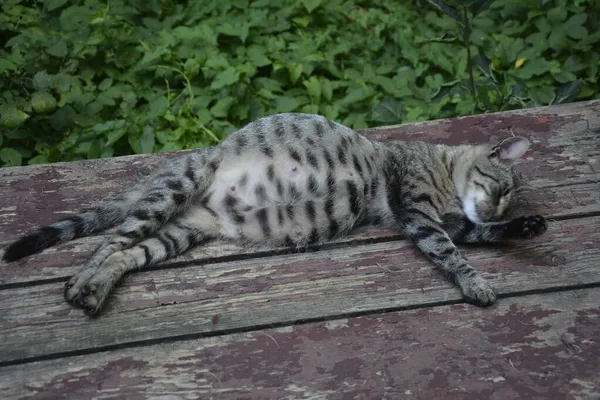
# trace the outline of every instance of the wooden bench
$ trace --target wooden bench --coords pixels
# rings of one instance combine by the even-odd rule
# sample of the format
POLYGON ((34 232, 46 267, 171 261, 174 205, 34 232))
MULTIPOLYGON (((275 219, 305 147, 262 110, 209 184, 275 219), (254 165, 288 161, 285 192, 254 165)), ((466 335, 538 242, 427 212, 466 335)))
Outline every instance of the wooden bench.
MULTIPOLYGON (((427 140, 451 144, 496 141, 514 134, 529 137, 534 145, 516 169, 522 183, 514 214, 544 213, 550 220, 548 233, 531 241, 492 247, 462 247, 467 256, 495 285, 501 295, 498 305, 485 310, 463 303, 459 294, 422 256, 395 232, 364 228, 349 237, 303 253, 291 253, 284 249, 258 249, 248 252, 232 244, 214 243, 147 271, 127 276, 112 296, 102 317, 91 319, 62 301, 63 283, 90 254, 103 237, 83 238, 12 264, 0 264, 0 398, 79 399, 87 398, 318 399, 586 399, 600 391, 600 100, 551 107, 365 130, 367 137, 382 140, 427 140)), ((152 154, 90 161, 0 169, 0 247, 37 226, 47 224, 139 180, 172 154, 152 154)))

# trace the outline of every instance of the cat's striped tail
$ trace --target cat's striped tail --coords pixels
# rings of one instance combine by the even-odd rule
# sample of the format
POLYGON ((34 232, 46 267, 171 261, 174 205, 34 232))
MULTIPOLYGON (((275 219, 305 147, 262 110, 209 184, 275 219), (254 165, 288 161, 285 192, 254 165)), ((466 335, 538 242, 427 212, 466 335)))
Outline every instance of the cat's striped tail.
POLYGON ((5 250, 2 259, 8 263, 39 252, 47 248, 63 243, 67 242, 75 238, 86 236, 105 230, 123 221, 131 204, 131 199, 122 199, 105 202, 95 207, 85 210, 70 217, 65 218, 55 223, 48 226, 42 227, 35 231, 22 237, 8 246, 5 250))

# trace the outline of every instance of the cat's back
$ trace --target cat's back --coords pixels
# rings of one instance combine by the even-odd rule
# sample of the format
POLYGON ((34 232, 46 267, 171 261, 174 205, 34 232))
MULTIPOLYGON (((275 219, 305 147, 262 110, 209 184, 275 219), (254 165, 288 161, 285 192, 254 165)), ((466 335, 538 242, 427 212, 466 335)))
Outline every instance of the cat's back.
POLYGON ((275 150, 305 150, 313 151, 319 148, 327 148, 331 150, 337 146, 341 145, 343 149, 347 151, 352 143, 359 140, 358 134, 350 128, 317 114, 283 113, 264 117, 252 122, 232 133, 219 146, 225 147, 236 155, 261 153, 266 156, 272 158, 276 155, 275 150))

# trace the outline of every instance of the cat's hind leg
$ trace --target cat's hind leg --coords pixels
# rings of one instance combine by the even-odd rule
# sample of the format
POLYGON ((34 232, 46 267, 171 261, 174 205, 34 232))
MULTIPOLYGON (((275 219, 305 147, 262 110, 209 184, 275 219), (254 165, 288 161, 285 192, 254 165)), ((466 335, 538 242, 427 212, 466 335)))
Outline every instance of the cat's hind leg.
POLYGON ((127 272, 143 269, 158 263, 175 257, 183 253, 192 247, 219 236, 219 226, 217 218, 208 210, 204 208, 194 208, 167 223, 153 235, 131 247, 113 253, 104 260, 99 268, 82 270, 74 277, 75 285, 65 287, 65 297, 69 302, 81 307, 85 310, 88 315, 94 316, 101 310, 112 289, 127 272))
POLYGON ((185 156, 152 178, 140 197, 130 208, 124 220, 117 228, 116 234, 109 236, 94 253, 77 274, 66 283, 65 292, 65 298, 70 302, 74 301, 86 283, 102 266, 109 257, 140 242, 149 237, 175 215, 185 209, 198 194, 204 192, 212 180, 218 165, 217 159, 208 157, 203 153, 185 156))

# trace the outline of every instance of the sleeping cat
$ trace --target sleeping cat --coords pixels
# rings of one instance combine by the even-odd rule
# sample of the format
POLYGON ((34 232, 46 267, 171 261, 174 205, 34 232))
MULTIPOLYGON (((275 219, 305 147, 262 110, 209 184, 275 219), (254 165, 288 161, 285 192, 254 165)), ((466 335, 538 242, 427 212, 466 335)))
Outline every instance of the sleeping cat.
POLYGON ((175 257, 192 247, 213 239, 227 239, 247 244, 284 245, 300 248, 312 243, 318 244, 349 232, 353 227, 363 224, 378 224, 401 231, 461 290, 466 301, 486 307, 497 301, 494 289, 461 255, 454 243, 486 243, 515 238, 530 238, 547 230, 543 216, 530 216, 499 222, 507 207, 514 189, 510 166, 528 150, 529 140, 514 136, 493 146, 478 145, 447 146, 418 142, 379 143, 371 141, 349 128, 317 115, 287 113, 262 118, 233 133, 219 145, 181 156, 160 169, 146 181, 114 198, 21 238, 6 248, 3 260, 13 261, 75 238, 90 235, 118 225, 116 233, 104 242, 77 274, 65 284, 65 297, 68 302, 82 307, 91 316, 100 311, 112 288, 124 274, 175 257))

